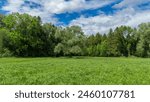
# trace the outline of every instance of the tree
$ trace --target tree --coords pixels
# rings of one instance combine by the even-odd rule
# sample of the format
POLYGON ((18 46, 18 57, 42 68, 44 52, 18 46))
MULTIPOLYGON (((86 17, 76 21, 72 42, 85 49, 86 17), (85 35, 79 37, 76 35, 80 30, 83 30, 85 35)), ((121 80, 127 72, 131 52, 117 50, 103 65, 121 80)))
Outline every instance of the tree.
POLYGON ((7 29, 3 28, 1 28, 0 31, 0 57, 6 57, 10 56, 8 57, 12 56, 12 53, 5 47, 7 43, 6 42, 8 39, 7 35, 10 33, 7 29))
POLYGON ((7 36, 10 32, 6 29, 5 28, 1 28, 0 31, 0 51, 2 51, 5 46, 5 41, 7 40, 7 36))
POLYGON ((139 24, 139 28, 137 32, 137 39, 139 39, 138 42, 137 47, 136 51, 137 50, 136 52, 137 56, 142 57, 150 57, 150 23, 144 23, 140 25, 139 24))
POLYGON ((57 45, 59 41, 58 42, 56 38, 55 37, 55 36, 57 29, 60 29, 56 27, 52 24, 50 23, 46 23, 44 24, 43 24, 42 28, 43 32, 45 35, 43 39, 44 40, 44 44, 43 47, 45 52, 46 50, 46 54, 49 56, 54 56, 54 49, 56 45, 57 45))
POLYGON ((126 45, 127 43, 126 47, 127 45, 128 56, 135 56, 137 43, 137 40, 135 36, 136 36, 136 29, 132 29, 131 27, 128 27, 128 29, 126 33, 127 33, 126 40, 126 45))
POLYGON ((0 52, 2 52, 4 44, 3 43, 5 42, 3 42, 5 34, 6 36, 7 30, 3 28, 4 26, 3 21, 2 21, 4 17, 3 15, 0 15, 0 52))
POLYGON ((132 47, 133 44, 132 43, 133 38, 132 40, 133 33, 132 35, 133 29, 131 27, 125 26, 120 26, 122 27, 117 27, 114 31, 113 33, 112 29, 109 31, 108 36, 108 40, 107 40, 109 48, 109 56, 127 56, 131 54, 131 51, 130 51, 132 47))
POLYGON ((20 56, 47 56, 47 51, 45 51, 45 48, 43 48, 47 40, 46 41, 47 36, 42 29, 41 22, 39 18, 40 17, 33 17, 27 14, 24 14, 14 13, 7 16, 3 19, 3 21, 5 24, 7 29, 9 29, 11 33, 8 35, 9 39, 8 46, 7 46, 11 52, 12 51, 15 55, 20 56))
POLYGON ((0 53, 2 51, 3 47, 3 30, 0 30, 0 53))
POLYGON ((3 28, 4 26, 3 20, 5 16, 1 14, 0 15, 0 28, 3 28))
POLYGON ((54 50, 54 51, 56 54, 57 55, 61 55, 63 53, 64 56, 80 55, 84 54, 83 53, 82 50, 84 46, 83 43, 84 45, 83 41, 84 43, 84 36, 81 28, 77 26, 70 26, 72 27, 68 27, 64 29, 59 29, 56 34, 55 36, 57 40, 58 38, 60 41, 56 46, 54 50))
POLYGON ((89 56, 101 56, 106 57, 113 56, 111 57, 118 56, 127 56, 150 57, 150 23, 146 23, 140 24, 138 28, 134 28, 134 29, 128 26, 120 26, 113 30, 111 28, 110 31, 106 34, 101 35, 103 34, 98 33, 91 35, 85 35, 82 30, 81 27, 77 26, 63 27, 58 27, 50 23, 42 23, 40 17, 31 16, 27 14, 12 13, 12 14, 4 16, 0 14, 0 52, 2 53, 11 51, 15 56, 29 57, 50 56, 84 56, 82 55, 89 56))
POLYGON ((108 55, 108 44, 107 40, 106 40, 102 42, 100 46, 100 56, 105 57, 109 56, 108 55))
POLYGON ((87 45, 87 51, 88 55, 93 56, 100 56, 100 47, 99 47, 103 39, 103 37, 100 33, 96 33, 96 35, 92 35, 88 36, 86 43, 87 45))

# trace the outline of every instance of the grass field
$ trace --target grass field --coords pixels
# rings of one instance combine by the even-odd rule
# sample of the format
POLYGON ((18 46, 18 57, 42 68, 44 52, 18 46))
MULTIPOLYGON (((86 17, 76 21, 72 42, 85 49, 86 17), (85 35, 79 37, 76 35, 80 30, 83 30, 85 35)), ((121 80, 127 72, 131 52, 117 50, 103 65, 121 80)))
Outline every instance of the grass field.
POLYGON ((150 86, 150 59, 134 58, 104 58, 90 57, 87 57, 83 58, 0 58, 0 84, 3 85, 15 85, 13 84, 22 85, 22 84, 29 85, 38 85, 36 84, 45 85, 81 85, 79 84, 86 85, 105 85, 103 84, 112 85, 125 85, 123 84, 130 85, 145 85, 149 84, 150 86))

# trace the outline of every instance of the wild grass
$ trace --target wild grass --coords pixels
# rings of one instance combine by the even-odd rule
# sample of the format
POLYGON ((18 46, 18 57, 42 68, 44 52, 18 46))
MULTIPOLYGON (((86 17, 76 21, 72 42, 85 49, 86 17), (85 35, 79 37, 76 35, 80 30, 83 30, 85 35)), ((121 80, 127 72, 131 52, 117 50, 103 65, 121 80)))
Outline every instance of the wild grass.
POLYGON ((0 84, 3 85, 150 85, 150 59, 134 58, 109 58, 87 57, 78 57, 76 58, 0 58, 0 84))

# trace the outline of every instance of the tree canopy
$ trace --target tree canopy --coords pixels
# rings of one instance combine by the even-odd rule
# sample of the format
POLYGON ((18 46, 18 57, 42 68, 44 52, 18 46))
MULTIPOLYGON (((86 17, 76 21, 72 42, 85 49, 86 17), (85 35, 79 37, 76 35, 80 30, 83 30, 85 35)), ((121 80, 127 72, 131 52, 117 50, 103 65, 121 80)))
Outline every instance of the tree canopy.
POLYGON ((123 56, 127 57, 129 56, 146 57, 150 57, 150 22, 140 24, 137 28, 133 28, 128 26, 120 26, 115 29, 110 29, 110 31, 106 34, 102 34, 99 32, 95 34, 89 35, 85 35, 81 28, 82 27, 76 26, 62 27, 58 27, 50 23, 47 23, 43 24, 40 18, 40 17, 31 16, 27 14, 12 13, 12 14, 4 16, 5 15, 0 15, 0 52, 1 54, 6 52, 12 54, 6 54, 9 55, 24 57, 38 57, 43 56, 41 57, 50 56, 93 56, 112 57, 123 56))

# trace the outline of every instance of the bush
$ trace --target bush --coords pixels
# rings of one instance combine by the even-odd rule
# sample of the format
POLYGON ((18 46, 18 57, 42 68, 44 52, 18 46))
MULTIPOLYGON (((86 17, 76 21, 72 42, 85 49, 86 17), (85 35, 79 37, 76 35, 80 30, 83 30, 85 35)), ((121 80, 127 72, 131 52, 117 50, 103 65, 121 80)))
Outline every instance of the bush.
POLYGON ((3 49, 0 53, 0 57, 11 57, 13 55, 9 50, 5 48, 6 49, 3 49))

